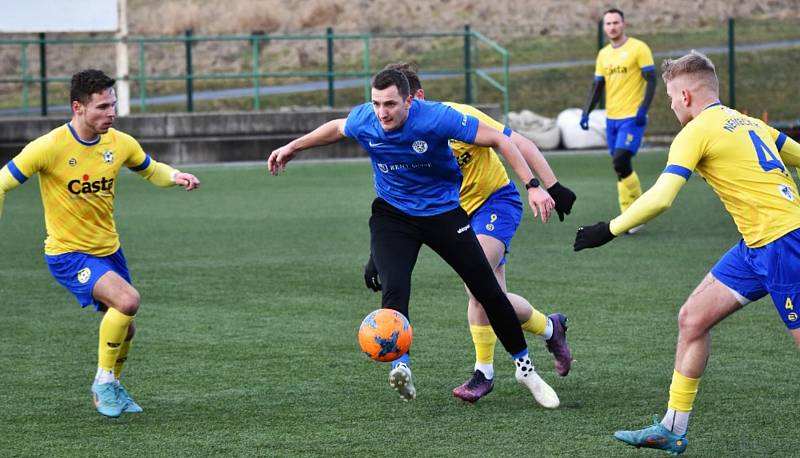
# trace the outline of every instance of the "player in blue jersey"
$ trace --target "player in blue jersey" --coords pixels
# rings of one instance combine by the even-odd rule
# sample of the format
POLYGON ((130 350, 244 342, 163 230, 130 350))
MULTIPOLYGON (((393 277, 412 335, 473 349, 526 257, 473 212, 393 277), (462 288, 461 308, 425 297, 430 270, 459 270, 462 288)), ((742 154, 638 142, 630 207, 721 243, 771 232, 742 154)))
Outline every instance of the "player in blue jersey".
MULTIPOLYGON (((501 287, 506 290, 506 257, 513 237, 521 221, 523 209, 519 194, 498 156, 491 148, 451 141, 450 146, 462 171, 463 177, 460 193, 460 203, 470 219, 470 223, 495 274, 501 287)), ((456 398, 473 403, 493 391, 494 371, 493 363, 496 337, 479 302, 468 292, 467 316, 475 352, 474 370, 469 379, 451 391, 456 398)), ((560 184, 545 158, 533 142, 472 106, 450 102, 444 102, 462 113, 474 116, 491 127, 510 137, 555 202, 555 208, 561 221, 570 212, 576 196, 570 189, 560 184)), ((543 338, 549 351, 554 355, 556 371, 565 377, 571 368, 572 356, 566 337, 567 317, 560 313, 546 315, 534 308, 528 300, 517 294, 507 293, 523 330, 543 338)), ((401 71, 408 79, 412 95, 419 100, 425 100, 425 93, 415 67, 406 62, 386 66, 401 71)), ((381 290, 380 276, 371 257, 365 267, 365 286, 377 292, 381 290)))
MULTIPOLYGON (((621 213, 625 211, 641 194, 641 187, 639 179, 632 166, 632 159, 639 149, 647 123, 647 113, 655 92, 656 80, 653 56, 648 46, 642 41, 626 35, 623 11, 614 8, 606 11, 603 15, 604 31, 610 42, 607 46, 600 50, 597 57, 594 81, 580 121, 581 129, 588 130, 589 114, 600 99, 601 94, 605 91, 607 120, 606 127, 607 144, 617 178, 618 199, 621 213)), ((635 233, 640 227, 630 228, 629 233, 635 233)))
POLYGON ((683 127, 671 145, 666 167, 654 186, 640 197, 629 209, 613 220, 579 228, 574 245, 575 251, 603 245, 629 229, 650 220, 668 208, 681 188, 695 170, 711 185, 732 217, 742 237, 715 265, 682 306, 678 318, 679 333, 667 411, 661 421, 641 430, 615 432, 615 438, 634 446, 660 449, 676 454, 684 452, 688 443, 686 435, 690 413, 710 354, 711 330, 715 325, 747 304, 769 294, 780 316, 800 349, 800 196, 787 166, 800 167, 800 144, 757 119, 748 117, 720 104, 718 81, 713 63, 704 55, 693 52, 679 59, 664 61, 663 76, 672 109, 683 127))
MULTIPOLYGON (((499 340, 512 357, 516 366, 515 378, 527 387, 539 403, 553 409, 560 403, 556 394, 535 372, 514 309, 498 283, 464 211, 458 203, 462 174, 448 143, 450 139, 491 147, 502 153, 520 178, 528 184, 528 202, 535 214, 547 222, 554 205, 552 198, 539 190, 532 173, 514 144, 500 132, 445 105, 412 99, 407 78, 399 70, 387 69, 376 74, 372 82, 372 102, 361 105, 352 110, 347 118, 334 120, 272 152, 268 159, 268 168, 273 175, 278 175, 299 151, 350 137, 358 141, 369 154, 374 172, 376 198, 373 203, 370 221, 371 253, 383 280, 382 307, 395 309, 407 316, 411 287, 411 274, 422 244, 428 245, 456 271, 483 306, 499 340)), ((412 382, 409 355, 405 355, 392 363, 388 381, 404 400, 414 399, 417 392, 412 382)))

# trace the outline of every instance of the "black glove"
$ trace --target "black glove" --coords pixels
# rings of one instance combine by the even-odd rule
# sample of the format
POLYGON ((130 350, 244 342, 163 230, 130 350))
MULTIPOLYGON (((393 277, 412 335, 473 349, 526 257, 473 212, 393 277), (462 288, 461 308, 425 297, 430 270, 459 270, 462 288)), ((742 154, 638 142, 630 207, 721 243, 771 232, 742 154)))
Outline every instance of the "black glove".
POLYGON ((376 292, 380 291, 382 288, 379 277, 377 268, 374 262, 372 255, 370 254, 368 261, 364 269, 364 278, 366 287, 376 292))
POLYGON ((575 193, 568 188, 557 182, 546 190, 555 201, 555 209, 561 222, 564 222, 564 214, 569 215, 576 198, 575 193))
POLYGON ((575 252, 588 248, 592 248, 602 246, 615 238, 615 236, 611 233, 608 222, 598 222, 597 224, 589 226, 582 226, 578 228, 573 248, 575 252))

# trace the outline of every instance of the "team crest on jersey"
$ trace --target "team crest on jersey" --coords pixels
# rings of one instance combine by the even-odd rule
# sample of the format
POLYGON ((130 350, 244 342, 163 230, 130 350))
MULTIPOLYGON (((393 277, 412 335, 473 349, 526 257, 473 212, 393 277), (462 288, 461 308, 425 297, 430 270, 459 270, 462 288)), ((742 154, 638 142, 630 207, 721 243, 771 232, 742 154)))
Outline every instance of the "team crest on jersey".
POLYGON ((794 201, 794 195, 792 192, 790 187, 786 185, 779 185, 779 191, 786 199, 790 201, 794 201))
POLYGON ((417 153, 421 154, 426 152, 428 148, 428 144, 424 141, 422 140, 418 140, 414 142, 413 141, 412 148, 417 153))
POLYGON ((387 165, 382 163, 378 163, 377 165, 379 169, 382 173, 387 173, 388 171, 389 170, 387 165))
POLYGON ((112 164, 113 163, 114 157, 113 152, 110 150, 106 150, 103 154, 103 158, 104 162, 108 164, 112 164))
POLYGON ((77 160, 74 158, 70 158, 68 161, 68 165, 72 167, 75 167, 77 164, 77 160))
POLYGON ((78 282, 82 284, 86 284, 89 280, 91 277, 91 270, 87 267, 78 272, 76 277, 77 277, 78 282))

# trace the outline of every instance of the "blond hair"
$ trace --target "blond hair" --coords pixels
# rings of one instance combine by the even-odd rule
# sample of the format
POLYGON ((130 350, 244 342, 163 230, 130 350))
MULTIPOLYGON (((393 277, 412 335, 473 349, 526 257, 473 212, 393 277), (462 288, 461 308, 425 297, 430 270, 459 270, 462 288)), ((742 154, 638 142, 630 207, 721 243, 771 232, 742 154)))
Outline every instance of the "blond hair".
POLYGON ((662 64, 662 78, 666 84, 679 77, 686 75, 690 77, 696 85, 697 89, 703 87, 708 90, 718 93, 719 89, 719 83, 713 62, 705 55, 693 49, 689 54, 674 60, 672 59, 666 59, 662 64))

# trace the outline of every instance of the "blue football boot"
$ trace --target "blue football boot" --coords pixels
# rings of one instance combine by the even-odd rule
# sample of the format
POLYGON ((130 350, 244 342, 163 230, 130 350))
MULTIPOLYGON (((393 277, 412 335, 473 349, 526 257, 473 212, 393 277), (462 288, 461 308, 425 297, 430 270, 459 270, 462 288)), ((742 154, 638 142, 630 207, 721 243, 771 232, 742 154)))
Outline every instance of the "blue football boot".
POLYGON ((118 388, 119 399, 123 407, 123 413, 139 413, 143 412, 142 407, 135 402, 129 395, 123 386, 119 383, 118 388))
POLYGON ((115 418, 120 416, 123 410, 123 405, 120 401, 118 387, 114 382, 101 384, 93 383, 91 389, 95 406, 98 412, 102 415, 115 418))
POLYGON ((688 444, 688 440, 685 435, 679 435, 672 432, 662 426, 658 420, 658 416, 654 416, 652 425, 644 429, 631 431, 617 431, 613 434, 615 438, 632 446, 658 449, 663 450, 673 455, 678 455, 682 453, 686 450, 688 444))

